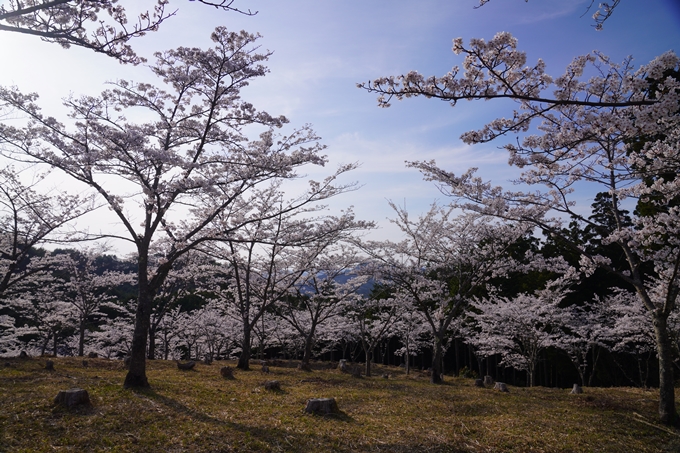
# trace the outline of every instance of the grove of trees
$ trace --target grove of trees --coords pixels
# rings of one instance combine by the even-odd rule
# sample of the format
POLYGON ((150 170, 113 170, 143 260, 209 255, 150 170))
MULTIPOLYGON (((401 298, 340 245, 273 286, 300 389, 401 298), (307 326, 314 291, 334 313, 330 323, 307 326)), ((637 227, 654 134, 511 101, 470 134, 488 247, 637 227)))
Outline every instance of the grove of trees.
MULTIPOLYGON (((512 34, 501 32, 491 39, 454 40, 454 52, 464 57, 463 65, 440 77, 412 73, 375 79, 359 87, 377 94, 380 107, 412 96, 439 99, 457 107, 460 100, 514 99, 516 110, 460 137, 468 145, 506 139, 511 164, 521 169, 519 189, 507 190, 475 176, 476 168, 456 174, 428 160, 409 162, 448 197, 417 218, 393 202, 394 222, 402 233, 400 241, 369 241, 362 237, 375 223, 356 219, 351 207, 334 216, 324 209, 326 201, 359 187, 338 179, 358 166, 345 164, 301 190, 294 184, 308 167, 327 164, 323 145, 310 126, 289 130, 287 117, 271 115, 241 97, 244 88, 266 74, 270 52, 258 48, 259 35, 216 28, 210 49, 182 47, 157 53, 147 68, 155 83, 118 80, 98 96, 71 97, 64 101, 69 114, 56 118, 42 111, 38 94, 0 86, 0 108, 23 119, 0 124, 3 157, 14 162, 0 170, 0 354, 97 354, 112 358, 130 357, 124 387, 148 387, 146 360, 238 358, 238 367, 247 371, 252 358, 295 357, 309 371, 313 358, 364 360, 366 375, 371 376, 371 363, 400 363, 409 371, 414 359, 436 384, 448 373, 494 374, 525 385, 571 385, 553 375, 573 376, 583 385, 623 384, 609 371, 615 367, 635 385, 659 385, 661 422, 678 425, 674 386, 680 362, 680 155, 680 59, 671 51, 636 69, 629 58, 618 64, 598 52, 576 57, 561 76, 549 76, 541 59, 531 66, 512 34), (27 173, 28 168, 48 169, 78 186, 78 195, 40 191, 41 174, 27 173), (111 231, 81 231, 75 221, 92 211, 108 209, 119 228, 111 231), (128 242, 135 251, 122 259, 97 248, 76 249, 76 245, 109 238, 128 242), (593 197, 587 213, 574 200, 576 187, 587 186, 593 197)), ((85 47, 127 63, 141 63, 129 41, 155 29, 172 16, 163 0, 129 27, 124 6, 112 1, 10 1, 0 7, 0 30, 34 35, 53 43, 85 47)), ((201 3, 248 14, 231 0, 201 3)), ((618 3, 602 6, 595 19, 600 27, 618 3)))

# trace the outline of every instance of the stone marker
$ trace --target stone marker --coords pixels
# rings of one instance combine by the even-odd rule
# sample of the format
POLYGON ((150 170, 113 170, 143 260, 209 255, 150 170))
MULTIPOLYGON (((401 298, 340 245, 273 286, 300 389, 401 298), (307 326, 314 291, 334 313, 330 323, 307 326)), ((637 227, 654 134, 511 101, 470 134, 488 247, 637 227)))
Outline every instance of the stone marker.
POLYGON ((496 390, 503 392, 509 392, 509 390, 506 384, 501 382, 496 382, 494 388, 496 390))
POLYGON ((270 372, 269 367, 268 365, 264 364, 263 366, 262 364, 261 372, 267 374, 270 372))
POLYGON ((233 370, 230 366, 225 366, 220 369, 220 373, 223 378, 228 379, 234 379, 233 370))
POLYGON ((490 387, 495 385, 495 381, 492 376, 488 375, 484 376, 484 381, 483 379, 484 386, 490 387))
POLYGON ((318 399, 312 399, 308 400, 306 405, 305 412, 320 415, 324 415, 338 413, 339 411, 335 398, 320 398, 318 399))
POLYGON ((280 386, 280 382, 277 380, 272 380, 274 381, 269 381, 265 382, 264 387, 266 390, 275 391, 279 391, 281 390, 280 386))
POLYGON ((29 357, 27 353, 25 351, 21 351, 19 355, 20 360, 21 359, 25 359, 29 357))
POLYGON ((196 363, 197 362, 191 361, 190 361, 186 363, 177 362, 177 365, 178 369, 183 370, 191 370, 195 367, 196 363))
POLYGON ((484 382, 482 379, 476 379, 475 382, 475 387, 479 387, 483 388, 485 387, 484 382))
POLYGON ((46 363, 45 369, 50 371, 54 371, 54 362, 51 360, 47 360, 46 363))
POLYGON ((570 393, 571 394, 582 394, 583 392, 582 388, 577 384, 575 384, 577 383, 573 384, 573 388, 570 393))
POLYGON ((92 351, 88 353, 88 358, 97 358, 98 356, 99 355, 95 352, 92 351))
POLYGON ((88 393, 86 390, 78 388, 71 388, 73 389, 59 391, 58 395, 54 398, 54 403, 57 404, 63 405, 69 408, 79 405, 90 405, 90 401, 88 393))
POLYGON ((348 366, 347 364, 347 360, 345 359, 341 359, 339 362, 339 368, 342 373, 347 373, 350 371, 348 366))

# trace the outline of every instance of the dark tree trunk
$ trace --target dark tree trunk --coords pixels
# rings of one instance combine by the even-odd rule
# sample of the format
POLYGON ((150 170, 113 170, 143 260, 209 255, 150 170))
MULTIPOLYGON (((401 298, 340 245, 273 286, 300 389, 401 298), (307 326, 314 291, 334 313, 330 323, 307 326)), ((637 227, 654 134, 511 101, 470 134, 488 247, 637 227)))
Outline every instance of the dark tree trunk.
POLYGON ((657 346, 657 351, 659 363, 659 386, 660 392, 659 413, 662 423, 674 426, 678 424, 678 416, 675 405, 674 390, 673 363, 672 344, 668 329, 667 323, 668 315, 660 312, 653 312, 653 321, 657 346))
POLYGON ((371 358, 373 350, 373 349, 362 337, 362 347, 364 351, 365 357, 365 376, 370 377, 371 375, 371 358))
POLYGON ((51 338, 51 333, 50 331, 47 335, 45 340, 41 348, 41 354, 39 355, 43 356, 45 355, 49 342, 51 338))
POLYGON ((430 377, 430 383, 437 384, 442 382, 441 376, 442 372, 441 364, 442 362, 442 341, 440 337, 436 335, 434 343, 434 347, 432 363, 432 369, 430 377))
POLYGON ((406 353, 405 370, 407 377, 410 373, 410 349, 408 343, 406 345, 406 353))
POLYGON ((242 344, 242 350, 237 366, 240 370, 249 371, 249 363, 251 356, 251 332, 249 324, 248 325, 247 320, 244 324, 244 336, 242 344))
POLYGON ((131 352, 129 369, 124 382, 124 388, 146 388, 150 387, 146 374, 146 353, 148 334, 150 326, 151 309, 154 296, 153 292, 149 284, 147 272, 148 267, 147 254, 140 253, 138 260, 139 264, 138 285, 138 301, 135 319, 135 326, 131 348, 131 352))
POLYGON ((310 369, 311 371, 310 364, 312 354, 313 344, 313 328, 307 336, 306 335, 305 341, 305 345, 304 352, 301 364, 301 369, 309 371, 310 369))
POLYGON ((84 354, 84 350, 85 328, 85 324, 84 320, 80 323, 79 330, 79 341, 78 356, 83 358, 84 354))

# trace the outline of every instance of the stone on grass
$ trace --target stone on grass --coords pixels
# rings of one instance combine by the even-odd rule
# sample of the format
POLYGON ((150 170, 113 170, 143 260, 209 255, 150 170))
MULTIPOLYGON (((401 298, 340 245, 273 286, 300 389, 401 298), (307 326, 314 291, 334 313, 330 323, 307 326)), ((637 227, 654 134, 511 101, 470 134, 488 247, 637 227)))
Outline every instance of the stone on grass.
POLYGON ((479 387, 483 388, 485 387, 484 382, 482 379, 476 379, 474 385, 476 386, 474 387, 479 387))
POLYGON ((95 352, 92 351, 88 353, 88 358, 97 358, 98 356, 99 355, 95 352))
POLYGON ((90 401, 88 392, 86 390, 78 388, 71 388, 73 389, 59 391, 58 395, 54 398, 54 403, 65 406, 69 408, 79 405, 90 405, 90 401))
POLYGON ((223 378, 228 379, 234 379, 233 370, 230 366, 225 366, 220 369, 220 373, 223 378))
POLYGON ((385 379, 389 379, 390 375, 389 377, 389 374, 386 373, 381 376, 385 379))
POLYGON ((265 390, 275 391, 279 391, 281 390, 280 383, 278 380, 274 380, 270 381, 266 381, 264 385, 265 390))
POLYGON ((495 381, 492 376, 488 375, 487 375, 485 376, 484 377, 484 381, 483 379, 484 386, 489 387, 493 386, 495 385, 495 381))
POLYGON ((339 368, 342 373, 346 373, 350 372, 350 370, 347 364, 347 360, 345 359, 343 359, 339 361, 339 368))
POLYGON ((90 365, 89 364, 87 360, 83 360, 82 363, 83 367, 87 367, 86 368, 90 365))
POLYGON ((509 390, 506 384, 502 382, 496 382, 494 386, 494 389, 502 392, 509 392, 509 390))
POLYGON ((583 392, 582 388, 577 384, 575 384, 577 383, 573 384, 573 388, 570 393, 573 394, 582 394, 583 392))
POLYGON ((197 362, 191 361, 190 361, 186 363, 177 362, 177 365, 178 369, 186 371, 188 370, 192 370, 195 367, 196 363, 197 362))
POLYGON ((263 366, 262 364, 261 372, 266 374, 270 373, 269 366, 265 364, 263 366))
POLYGON ((338 413, 339 411, 336 400, 333 398, 319 398, 317 399, 312 399, 308 400, 306 405, 305 412, 320 415, 325 415, 338 413))
POLYGON ((54 371, 54 362, 51 360, 47 360, 46 363, 45 369, 50 371, 54 371))
POLYGON ((21 359, 25 359, 29 357, 27 353, 25 353, 27 352, 22 350, 19 355, 20 360, 21 359))

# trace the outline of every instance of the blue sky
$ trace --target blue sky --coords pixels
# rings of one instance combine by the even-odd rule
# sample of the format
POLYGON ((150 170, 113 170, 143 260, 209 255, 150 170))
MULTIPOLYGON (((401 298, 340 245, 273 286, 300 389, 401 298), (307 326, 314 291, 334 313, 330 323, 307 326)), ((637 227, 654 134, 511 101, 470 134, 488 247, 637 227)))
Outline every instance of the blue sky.
MULTIPOLYGON (((445 201, 432 184, 422 180, 418 172, 404 167, 404 160, 436 160, 443 167, 459 173, 472 166, 480 167, 480 174, 502 186, 517 173, 507 165, 507 154, 498 148, 502 142, 470 147, 462 143, 458 136, 512 110, 508 103, 461 103, 455 108, 437 100, 411 99, 395 103, 388 110, 376 107, 376 96, 356 88, 356 83, 415 70, 427 75, 442 75, 462 60, 451 52, 452 38, 490 38, 498 31, 509 31, 519 39, 519 47, 527 52, 529 64, 543 57, 549 73, 558 76, 573 57, 597 49, 619 61, 631 54, 639 66, 668 50, 680 51, 680 8, 678 0, 623 0, 602 31, 595 31, 591 17, 595 10, 585 13, 591 0, 495 0, 476 10, 477 0, 441 0, 435 1, 371 0, 236 0, 240 6, 260 11, 251 17, 225 12, 184 0, 175 0, 169 5, 179 11, 158 30, 133 44, 140 54, 150 57, 153 51, 181 46, 210 46, 209 35, 216 25, 262 33, 261 46, 275 52, 268 63, 272 73, 251 85, 243 95, 257 107, 272 114, 286 114, 294 127, 310 123, 322 138, 331 162, 329 169, 310 171, 310 176, 321 177, 339 163, 361 161, 362 167, 347 178, 363 185, 362 189, 333 199, 332 210, 352 205, 360 218, 377 221, 382 228, 370 236, 376 239, 398 237, 386 218, 392 216, 386 200, 391 199, 415 213, 423 212, 435 198, 445 201)), ((26 37, 0 33, 0 84, 40 92, 45 111, 59 115, 59 100, 70 94, 98 94, 106 80, 121 78, 138 80, 150 78, 144 67, 123 66, 103 56, 78 48, 67 50, 26 37)), ((139 8, 154 3, 141 0, 136 3, 139 8)))

